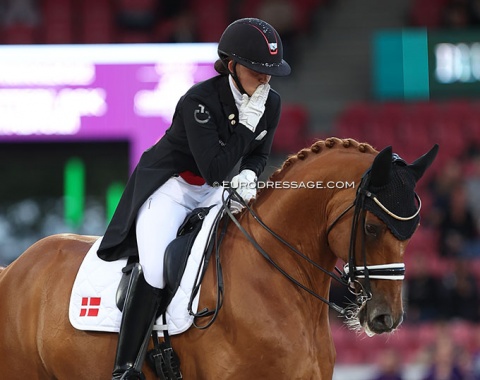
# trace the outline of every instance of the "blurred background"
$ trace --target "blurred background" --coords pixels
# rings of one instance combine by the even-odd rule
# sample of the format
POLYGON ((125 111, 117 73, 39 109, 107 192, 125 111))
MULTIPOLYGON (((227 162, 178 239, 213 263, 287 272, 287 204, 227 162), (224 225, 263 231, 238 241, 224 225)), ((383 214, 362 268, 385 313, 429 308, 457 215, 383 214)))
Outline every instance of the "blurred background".
MULTIPOLYGON (((284 106, 266 177, 287 157, 320 137, 350 137, 371 143, 377 150, 392 144, 395 151, 409 162, 439 142, 440 155, 417 189, 423 201, 422 224, 407 249, 405 290, 406 314, 403 326, 392 336, 368 338, 349 331, 334 312, 330 317, 338 355, 334 379, 480 379, 480 239, 480 0, 35 0, 0 0, 0 168, 2 175, 0 190, 0 265, 8 265, 30 245, 44 236, 63 232, 102 235, 130 173, 142 150, 153 144, 167 128, 177 99, 195 82, 212 76, 217 42, 226 26, 239 17, 259 17, 271 23, 283 38, 286 60, 293 66, 290 78, 272 78, 272 87, 282 94, 284 106)), ((333 285, 331 298, 340 305, 350 298, 346 291, 333 285)))

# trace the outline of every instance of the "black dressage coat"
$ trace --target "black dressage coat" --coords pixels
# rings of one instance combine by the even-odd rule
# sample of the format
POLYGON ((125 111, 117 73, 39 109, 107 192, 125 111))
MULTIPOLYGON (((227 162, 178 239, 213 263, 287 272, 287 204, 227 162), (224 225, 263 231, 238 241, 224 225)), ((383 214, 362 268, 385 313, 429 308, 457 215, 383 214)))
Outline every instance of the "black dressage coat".
MULTIPOLYGON (((238 112, 227 76, 219 75, 195 85, 179 100, 173 118, 172 124, 163 137, 154 145, 144 152, 137 166, 131 176, 101 243, 98 252, 100 258, 109 261, 138 254, 136 241, 135 222, 138 210, 151 194, 171 177, 185 171, 190 171, 204 178, 206 182, 212 186, 230 178, 232 170, 240 160, 240 170, 251 169, 258 175, 264 170, 280 115, 281 101, 279 94, 271 89, 266 104, 266 109, 254 133, 238 122, 238 112)), ((161 224, 158 231, 161 233, 161 224)))

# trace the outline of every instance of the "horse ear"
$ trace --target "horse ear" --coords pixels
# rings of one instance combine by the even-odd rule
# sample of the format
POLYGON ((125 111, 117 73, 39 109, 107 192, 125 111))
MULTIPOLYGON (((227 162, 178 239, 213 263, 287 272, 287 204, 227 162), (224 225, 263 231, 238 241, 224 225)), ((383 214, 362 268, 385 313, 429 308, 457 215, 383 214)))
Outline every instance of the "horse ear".
POLYGON ((439 148, 438 144, 435 144, 429 151, 420 157, 408 166, 417 181, 422 177, 427 168, 431 165, 435 158, 438 152, 439 148))
POLYGON ((372 165, 371 170, 370 182, 372 186, 379 187, 386 185, 390 182, 391 173, 392 151, 392 147, 388 146, 381 151, 375 158, 372 165))

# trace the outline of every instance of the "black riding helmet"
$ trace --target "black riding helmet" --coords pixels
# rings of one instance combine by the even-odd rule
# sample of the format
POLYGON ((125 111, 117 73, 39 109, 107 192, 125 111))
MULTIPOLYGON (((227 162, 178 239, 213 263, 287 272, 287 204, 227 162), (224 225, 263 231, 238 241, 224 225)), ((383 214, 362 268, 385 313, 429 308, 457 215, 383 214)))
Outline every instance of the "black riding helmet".
POLYGON ((234 22, 227 27, 221 37, 218 46, 218 54, 222 61, 229 57, 235 62, 257 72, 273 76, 286 76, 290 74, 291 70, 290 66, 287 62, 283 60, 283 47, 282 42, 278 33, 271 25, 266 22, 256 18, 243 18, 234 22))

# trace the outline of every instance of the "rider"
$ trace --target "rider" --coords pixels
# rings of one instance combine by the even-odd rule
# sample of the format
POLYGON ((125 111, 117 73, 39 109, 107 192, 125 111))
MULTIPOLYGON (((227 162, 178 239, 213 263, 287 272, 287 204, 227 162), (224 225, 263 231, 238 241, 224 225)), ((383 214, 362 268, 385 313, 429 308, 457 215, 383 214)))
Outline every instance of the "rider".
POLYGON ((247 202, 256 196, 255 182, 264 169, 280 116, 281 102, 280 95, 269 87, 270 76, 287 76, 290 72, 290 66, 283 59, 283 49, 280 37, 274 28, 264 21, 253 18, 239 19, 228 26, 221 37, 218 47, 219 58, 215 63, 215 68, 219 75, 193 86, 178 102, 171 126, 160 140, 143 154, 128 183, 98 251, 99 258, 109 261, 138 254, 142 270, 138 281, 130 285, 124 307, 113 374, 113 379, 128 378, 130 373, 136 378, 141 374, 133 369, 135 361, 148 335, 165 287, 163 272, 163 258, 166 246, 176 237, 177 229, 191 210, 202 205, 218 186, 230 177, 235 166, 240 161, 240 171, 232 180, 232 186, 238 187, 238 193, 247 202))

